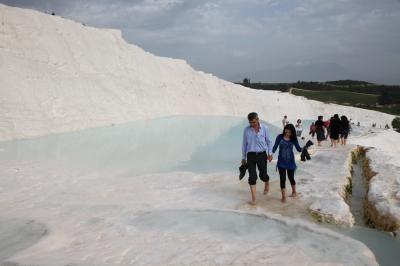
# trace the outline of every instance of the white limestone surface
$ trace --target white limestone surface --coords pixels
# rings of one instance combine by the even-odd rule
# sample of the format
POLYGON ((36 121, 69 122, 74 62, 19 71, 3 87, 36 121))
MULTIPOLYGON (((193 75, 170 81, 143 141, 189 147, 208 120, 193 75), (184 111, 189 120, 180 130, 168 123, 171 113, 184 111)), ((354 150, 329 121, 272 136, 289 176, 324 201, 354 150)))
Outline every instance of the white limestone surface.
POLYGON ((288 94, 274 91, 262 91, 249 89, 220 79, 212 75, 195 70, 182 60, 154 56, 135 45, 126 43, 118 30, 104 29, 89 27, 73 21, 35 11, 9 7, 0 3, 0 140, 23 138, 127 122, 136 120, 176 115, 217 115, 245 117, 251 111, 257 111, 262 118, 271 121, 277 121, 286 113, 291 121, 298 118, 315 118, 319 115, 330 116, 334 113, 349 114, 354 121, 370 124, 377 121, 388 124, 393 116, 377 112, 330 104, 329 105, 288 94))
POLYGON ((351 140, 351 142, 371 149, 367 150, 367 156, 370 160, 370 165, 373 171, 377 174, 370 180, 369 185, 368 199, 382 216, 389 216, 395 219, 400 227, 400 144, 400 134, 392 130, 370 129, 362 136, 351 140))

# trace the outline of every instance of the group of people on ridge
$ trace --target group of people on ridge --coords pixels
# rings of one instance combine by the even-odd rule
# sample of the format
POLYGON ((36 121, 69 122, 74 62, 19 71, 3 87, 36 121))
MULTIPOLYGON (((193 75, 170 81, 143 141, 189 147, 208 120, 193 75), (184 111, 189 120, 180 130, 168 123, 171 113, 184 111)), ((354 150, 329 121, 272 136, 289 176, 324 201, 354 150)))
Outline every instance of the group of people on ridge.
MULTIPOLYGON (((281 198, 281 202, 285 203, 287 198, 286 189, 286 177, 288 177, 291 187, 291 193, 288 197, 297 197, 296 184, 294 177, 296 167, 297 169, 293 148, 300 152, 304 149, 299 145, 298 137, 300 137, 303 130, 300 119, 298 119, 296 127, 287 121, 287 116, 285 116, 282 122, 283 126, 283 132, 276 137, 274 144, 271 140, 268 127, 259 120, 258 114, 253 112, 248 114, 249 125, 244 129, 242 147, 242 155, 241 168, 245 167, 249 173, 249 177, 248 182, 250 186, 251 198, 250 204, 256 205, 256 192, 257 168, 259 172, 259 178, 265 183, 264 190, 264 194, 269 193, 269 177, 267 173, 267 162, 271 162, 273 158, 273 154, 279 149, 277 164, 277 168, 280 178, 281 198)), ((317 135, 318 145, 321 146, 321 142, 326 139, 325 128, 332 142, 331 146, 335 147, 340 139, 342 139, 342 144, 346 146, 346 140, 350 131, 350 123, 345 116, 340 117, 336 114, 329 120, 329 124, 323 121, 323 117, 319 116, 317 121, 310 126, 310 135, 314 136, 317 135)))
POLYGON ((321 146, 322 141, 329 139, 331 140, 331 147, 336 147, 339 143, 339 139, 341 145, 346 145, 347 139, 349 134, 351 130, 351 123, 346 116, 342 115, 339 119, 339 114, 336 114, 328 120, 323 122, 323 116, 318 116, 318 120, 310 125, 310 134, 314 138, 315 134, 317 137, 318 146, 321 146))

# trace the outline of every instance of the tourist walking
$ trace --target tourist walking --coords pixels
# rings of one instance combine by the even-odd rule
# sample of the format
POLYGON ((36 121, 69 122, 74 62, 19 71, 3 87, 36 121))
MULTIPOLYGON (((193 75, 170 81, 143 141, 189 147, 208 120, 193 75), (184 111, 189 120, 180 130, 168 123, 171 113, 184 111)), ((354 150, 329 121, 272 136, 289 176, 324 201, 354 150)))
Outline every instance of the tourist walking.
POLYGON ((277 166, 280 176, 281 200, 283 203, 286 202, 286 173, 290 182, 292 190, 291 197, 295 197, 297 195, 296 188, 296 183, 294 178, 294 174, 296 169, 295 156, 294 157, 293 147, 300 153, 302 149, 299 145, 298 140, 296 134, 295 127, 291 124, 289 124, 284 127, 283 133, 277 136, 272 152, 275 153, 279 147, 279 152, 277 166))
POLYGON ((310 126, 309 136, 310 134, 314 140, 314 138, 316 133, 316 129, 315 122, 312 122, 312 124, 310 126))
POLYGON ((289 122, 287 118, 287 115, 284 115, 284 117, 282 121, 282 123, 283 129, 289 122))
POLYGON ((302 126, 302 122, 301 119, 298 119, 296 125, 295 130, 296 128, 296 133, 297 137, 299 137, 300 139, 303 130, 302 126))
POLYGON ((265 183, 264 194, 267 194, 269 190, 269 178, 267 174, 267 160, 272 161, 272 141, 270 140, 268 127, 264 124, 260 123, 257 113, 252 112, 248 114, 249 125, 244 130, 242 148, 242 165, 246 165, 249 173, 249 177, 248 182, 250 186, 251 198, 250 204, 255 205, 256 203, 256 189, 257 173, 256 168, 258 168, 260 179, 265 183))
POLYGON ((316 131, 318 146, 321 146, 321 142, 325 140, 325 127, 323 119, 323 116, 318 116, 318 119, 315 123, 316 131))
POLYGON ((341 132, 341 122, 339 118, 338 114, 336 114, 331 118, 329 127, 331 143, 331 147, 336 148, 336 144, 337 145, 339 140, 339 136, 341 132))
POLYGON ((341 132, 340 137, 341 145, 346 145, 347 139, 350 132, 350 126, 351 128, 350 122, 347 118, 347 117, 343 115, 340 120, 341 124, 341 132))
POLYGON ((326 129, 326 140, 328 140, 330 136, 330 124, 332 117, 331 118, 324 122, 324 126, 326 129))

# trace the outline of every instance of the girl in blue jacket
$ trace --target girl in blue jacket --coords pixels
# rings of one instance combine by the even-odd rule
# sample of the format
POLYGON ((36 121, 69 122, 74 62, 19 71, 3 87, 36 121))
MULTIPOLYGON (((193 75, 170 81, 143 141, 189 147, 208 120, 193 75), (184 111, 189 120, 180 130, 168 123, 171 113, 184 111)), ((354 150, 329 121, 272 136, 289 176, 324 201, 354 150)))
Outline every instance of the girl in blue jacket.
POLYGON ((297 195, 296 190, 296 183, 294 179, 294 173, 296 169, 295 157, 294 156, 293 147, 295 147, 298 152, 301 152, 301 147, 300 147, 297 139, 295 127, 291 124, 289 124, 284 127, 283 133, 277 136, 273 149, 274 154, 279 146, 279 153, 278 158, 277 167, 279 171, 280 179, 280 184, 282 196, 281 202, 286 202, 286 191, 285 187, 286 181, 286 172, 292 187, 292 192, 291 197, 295 197, 297 195))

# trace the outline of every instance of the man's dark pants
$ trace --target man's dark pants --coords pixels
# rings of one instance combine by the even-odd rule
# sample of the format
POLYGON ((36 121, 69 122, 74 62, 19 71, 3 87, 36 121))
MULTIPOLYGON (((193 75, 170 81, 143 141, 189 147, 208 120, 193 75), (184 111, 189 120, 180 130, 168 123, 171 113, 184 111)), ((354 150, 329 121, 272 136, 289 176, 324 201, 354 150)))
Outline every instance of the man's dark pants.
POLYGON ((267 155, 265 151, 263 152, 248 152, 247 155, 247 165, 249 173, 249 185, 256 185, 257 175, 256 167, 258 168, 259 174, 260 179, 264 182, 268 182, 269 181, 269 177, 267 174, 267 155))

